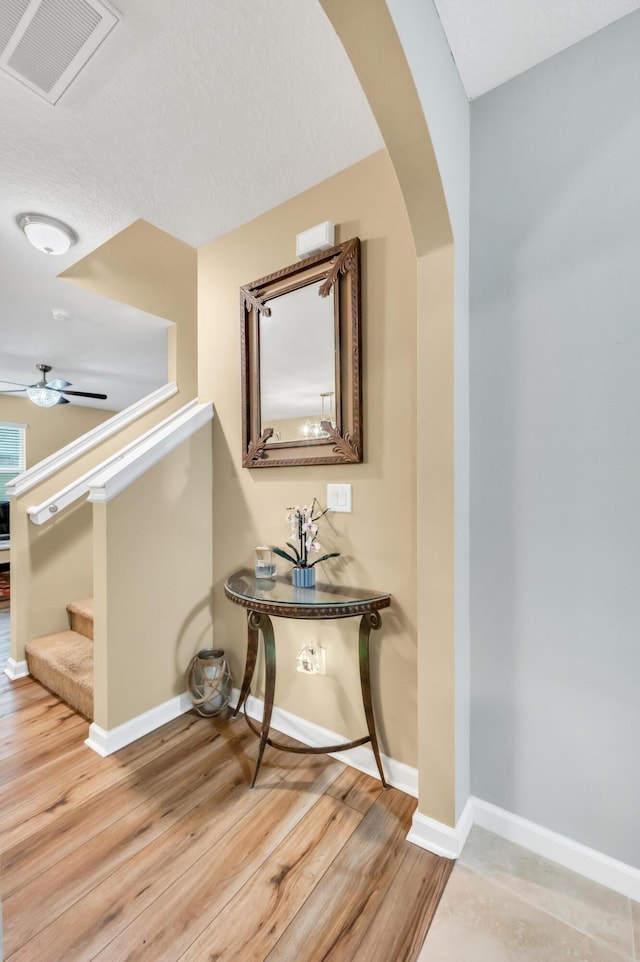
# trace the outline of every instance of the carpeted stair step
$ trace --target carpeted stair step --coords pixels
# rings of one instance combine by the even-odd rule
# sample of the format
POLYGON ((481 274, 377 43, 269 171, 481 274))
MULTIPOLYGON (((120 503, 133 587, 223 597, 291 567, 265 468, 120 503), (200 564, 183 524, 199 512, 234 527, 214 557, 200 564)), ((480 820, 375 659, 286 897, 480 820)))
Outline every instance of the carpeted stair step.
POLYGON ((94 639, 94 629, 93 598, 88 598, 80 601, 69 603, 66 607, 69 617, 70 629, 92 640, 94 639))
POLYGON ((72 630, 49 635, 30 641, 25 647, 27 661, 30 674, 48 689, 89 719, 93 719, 93 641, 84 635, 72 630))

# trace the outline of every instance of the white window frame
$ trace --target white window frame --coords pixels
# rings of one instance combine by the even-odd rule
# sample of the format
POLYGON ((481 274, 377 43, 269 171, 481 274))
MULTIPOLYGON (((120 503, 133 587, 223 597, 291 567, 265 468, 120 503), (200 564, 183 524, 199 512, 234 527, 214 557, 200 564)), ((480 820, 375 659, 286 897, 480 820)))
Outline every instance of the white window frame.
MULTIPOLYGON (((16 477, 26 470, 26 430, 28 425, 24 423, 0 421, 0 432, 4 429, 8 429, 17 431, 19 436, 18 441, 18 455, 15 464, 8 469, 4 469, 0 464, 0 500, 9 500, 9 496, 6 494, 5 487, 16 477)), ((3 443, 0 439, 0 449, 3 443)))

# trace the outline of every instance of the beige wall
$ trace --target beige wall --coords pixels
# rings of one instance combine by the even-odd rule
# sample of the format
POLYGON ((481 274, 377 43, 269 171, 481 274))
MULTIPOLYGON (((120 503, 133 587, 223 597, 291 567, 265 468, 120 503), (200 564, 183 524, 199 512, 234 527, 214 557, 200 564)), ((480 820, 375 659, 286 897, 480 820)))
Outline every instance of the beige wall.
POLYGON ((114 412, 79 406, 73 403, 45 409, 39 408, 26 398, 4 396, 0 395, 0 421, 24 423, 28 425, 25 437, 26 451, 26 467, 30 467, 109 418, 114 412))
MULTIPOLYGON (((214 643, 230 652, 235 683, 240 684, 245 647, 245 614, 223 597, 223 579, 235 567, 250 562, 255 544, 283 544, 289 534, 284 515, 288 505, 326 498, 327 482, 353 484, 353 514, 331 516, 321 523, 320 540, 327 549, 342 551, 342 558, 322 565, 321 578, 392 592, 393 607, 383 615, 383 629, 372 637, 374 699, 383 752, 412 766, 417 764, 416 731, 416 262, 409 221, 388 154, 382 151, 228 235, 209 244, 199 252, 199 379, 201 399, 214 401, 213 535, 214 643), (338 242, 356 235, 362 239, 365 462, 360 465, 277 468, 255 471, 241 468, 239 286, 295 261, 295 234, 327 218, 336 224, 338 242)), ((365 733, 357 666, 357 620, 320 624, 277 621, 278 662, 277 705, 350 738, 365 733), (327 649, 327 677, 305 677, 295 671, 295 657, 302 643, 320 640, 327 649)))
POLYGON ((107 731, 185 691, 184 673, 191 657, 201 648, 211 646, 211 586, 212 582, 211 531, 211 424, 207 424, 110 502, 94 505, 95 651, 94 721, 107 731))
POLYGON ((20 662, 24 657, 24 645, 29 639, 67 628, 66 603, 92 594, 91 510, 83 506, 66 510, 62 516, 38 529, 28 521, 27 507, 41 503, 197 395, 197 348, 196 291, 197 256, 195 249, 143 221, 137 221, 63 273, 62 277, 87 289, 168 319, 175 325, 170 331, 170 378, 177 379, 179 393, 14 501, 12 508, 12 578, 11 643, 12 657, 20 662))
POLYGON ((172 321, 176 327, 169 329, 169 380, 177 381, 184 402, 197 393, 196 257, 194 248, 150 224, 139 219, 93 252, 62 273, 60 277, 83 288, 172 321))
MULTIPOLYGON (((79 505, 45 527, 29 526, 26 530, 30 539, 28 552, 23 538, 18 535, 18 523, 12 526, 12 622, 17 619, 18 603, 26 594, 19 589, 26 569, 37 588, 37 600, 32 600, 29 606, 33 616, 44 626, 41 635, 52 622, 66 628, 66 616, 60 598, 66 601, 77 600, 92 594, 91 563, 91 511, 87 505, 79 505)), ((26 466, 30 467, 112 416, 113 412, 83 407, 72 404, 46 409, 39 408, 26 398, 0 397, 0 420, 26 423, 26 466)), ((12 513, 26 523, 24 513, 12 513)), ((26 496, 27 506, 38 502, 26 496)))
MULTIPOLYGON (((469 692, 456 677, 456 651, 454 545, 455 532, 454 477, 454 251, 452 231, 443 186, 429 130, 412 75, 385 0, 320 0, 356 71, 388 149, 410 219, 418 277, 417 331, 418 409, 417 418, 419 449, 416 471, 417 500, 416 527, 418 545, 416 575, 418 587, 418 759, 420 812, 448 825, 456 825, 456 752, 468 739, 468 732, 456 731, 456 702, 468 705, 469 692)), ((461 779, 460 792, 465 802, 469 777, 461 779)))
POLYGON ((454 252, 452 244, 418 258, 418 435, 420 442, 417 471, 418 485, 418 514, 420 518, 417 573, 419 586, 418 619, 420 625, 418 669, 419 705, 419 807, 421 812, 446 824, 455 825, 455 787, 456 733, 455 728, 454 517, 454 409, 453 383, 454 355, 453 298, 454 252))
POLYGON ((264 427, 272 427, 274 432, 274 439, 282 438, 284 440, 298 440, 303 436, 301 428, 310 421, 316 421, 320 419, 320 411, 315 411, 304 417, 279 420, 270 419, 267 424, 265 421, 264 427))

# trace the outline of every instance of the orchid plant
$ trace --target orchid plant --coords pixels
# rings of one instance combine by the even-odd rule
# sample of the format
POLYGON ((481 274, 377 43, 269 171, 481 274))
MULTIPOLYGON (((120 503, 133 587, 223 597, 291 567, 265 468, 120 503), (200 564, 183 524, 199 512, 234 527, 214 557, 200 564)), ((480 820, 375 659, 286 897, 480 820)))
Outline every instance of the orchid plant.
POLYGON ((273 549, 274 553, 288 561, 295 567, 309 568, 321 562, 340 555, 336 552, 327 553, 311 561, 309 559, 309 553, 314 552, 319 554, 322 549, 316 537, 318 532, 318 521, 326 514, 329 509, 322 509, 318 501, 314 498, 310 506, 295 506, 287 509, 287 519, 291 529, 291 541, 286 543, 291 552, 275 547, 273 549))

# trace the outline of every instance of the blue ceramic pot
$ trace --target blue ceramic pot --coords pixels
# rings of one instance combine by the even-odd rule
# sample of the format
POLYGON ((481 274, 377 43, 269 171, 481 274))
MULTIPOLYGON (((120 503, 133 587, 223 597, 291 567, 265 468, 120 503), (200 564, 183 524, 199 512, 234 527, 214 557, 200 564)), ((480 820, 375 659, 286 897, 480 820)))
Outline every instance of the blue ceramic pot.
POLYGON ((291 572, 292 576, 292 585, 298 587, 315 587, 315 567, 293 567, 291 572))

